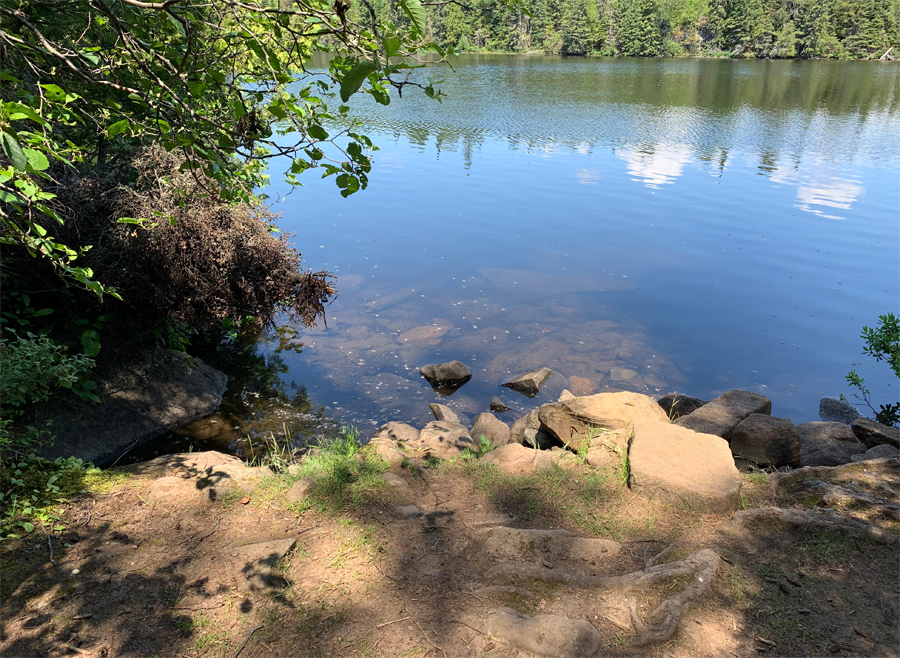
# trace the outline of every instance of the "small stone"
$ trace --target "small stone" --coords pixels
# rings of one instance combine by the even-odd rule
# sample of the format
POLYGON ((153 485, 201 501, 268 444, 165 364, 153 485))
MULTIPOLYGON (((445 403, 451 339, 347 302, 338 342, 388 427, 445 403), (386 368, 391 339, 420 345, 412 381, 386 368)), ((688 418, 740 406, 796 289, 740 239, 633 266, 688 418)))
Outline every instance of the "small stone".
POLYGON ((409 519, 421 517, 421 513, 418 507, 414 505, 406 505, 404 506, 399 506, 395 508, 395 511, 399 517, 409 519))
POLYGON ((543 366, 542 368, 522 374, 500 385, 506 387, 529 397, 536 397, 545 381, 555 372, 549 368, 543 366))
POLYGON ((499 396, 495 396, 491 399, 490 406, 490 411, 500 413, 507 411, 511 409, 499 396))
POLYGON ((294 483, 286 493, 285 496, 289 503, 296 504, 306 498, 312 489, 315 483, 314 478, 302 478, 294 483))
POLYGON ((485 454, 479 461, 486 464, 494 464, 505 473, 516 475, 526 475, 541 469, 552 468, 554 461, 549 451, 528 448, 518 443, 510 443, 485 454))
POLYGON ((409 485, 407 481, 402 477, 392 472, 388 471, 383 474, 383 478, 387 485, 391 487, 408 487, 409 485))
POLYGON ((468 424, 455 412, 446 405, 436 403, 432 403, 428 405, 436 420, 450 422, 465 426, 468 424))
POLYGON ((286 538, 236 547, 230 553, 233 558, 232 566, 234 578, 240 590, 275 590, 280 589, 285 585, 285 581, 276 568, 278 563, 293 547, 296 543, 296 538, 286 538))
POLYGON ((609 375, 610 379, 614 381, 628 381, 634 379, 638 374, 633 370, 625 368, 610 368, 609 375))
POLYGON ((822 421, 829 422, 839 422, 848 424, 860 417, 859 411, 851 404, 847 401, 829 397, 824 397, 820 400, 819 407, 819 414, 822 421))

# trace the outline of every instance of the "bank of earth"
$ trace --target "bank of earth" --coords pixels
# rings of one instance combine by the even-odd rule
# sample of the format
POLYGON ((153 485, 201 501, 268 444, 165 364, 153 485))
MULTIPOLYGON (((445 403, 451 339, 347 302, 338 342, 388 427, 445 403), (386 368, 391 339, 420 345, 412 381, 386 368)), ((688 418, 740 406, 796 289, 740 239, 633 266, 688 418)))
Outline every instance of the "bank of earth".
MULTIPOLYGON (((289 461, 273 458, 267 466, 250 467, 234 457, 215 452, 170 455, 105 473, 64 509, 65 528, 48 536, 37 532, 3 546, 1 651, 8 656, 590 656, 896 656, 900 618, 900 514, 899 459, 856 452, 841 465, 761 470, 745 462, 739 472, 732 451, 737 425, 766 426, 767 409, 749 411, 731 427, 728 440, 709 432, 749 397, 734 391, 730 398, 701 405, 675 422, 657 401, 635 393, 567 394, 512 427, 481 417, 471 429, 438 406, 435 421, 422 429, 388 422, 363 449, 346 435, 289 461), (507 440, 481 440, 505 427, 507 440)), ((795 459, 777 445, 773 453, 795 459)))

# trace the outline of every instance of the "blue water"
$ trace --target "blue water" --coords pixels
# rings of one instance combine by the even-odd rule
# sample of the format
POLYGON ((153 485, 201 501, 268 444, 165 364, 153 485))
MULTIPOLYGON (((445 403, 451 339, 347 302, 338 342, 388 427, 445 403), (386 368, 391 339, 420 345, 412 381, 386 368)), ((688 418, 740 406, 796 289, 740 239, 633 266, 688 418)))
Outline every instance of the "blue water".
POLYGON ((590 390, 634 390, 657 396, 672 390, 709 399, 734 387, 770 396, 774 415, 802 422, 816 419, 821 395, 851 394, 843 377, 853 366, 866 378, 876 402, 897 401, 898 383, 886 366, 861 355, 860 330, 885 312, 900 312, 900 66, 873 62, 786 62, 467 56, 441 72, 448 97, 441 105, 412 93, 384 108, 359 95, 350 104, 379 148, 367 190, 343 200, 331 181, 306 172, 304 186, 290 194, 274 169, 270 196, 310 268, 333 271, 341 295, 328 309, 328 326, 302 332, 303 353, 285 357, 291 380, 338 420, 367 428, 395 419, 422 423, 430 418, 427 402, 442 401, 470 415, 487 409, 491 396, 503 393, 518 412, 554 398, 563 385, 590 390), (466 362, 474 379, 450 398, 440 398, 417 374, 420 366, 452 359, 466 362), (564 378, 534 401, 498 387, 512 374, 547 365, 564 378))

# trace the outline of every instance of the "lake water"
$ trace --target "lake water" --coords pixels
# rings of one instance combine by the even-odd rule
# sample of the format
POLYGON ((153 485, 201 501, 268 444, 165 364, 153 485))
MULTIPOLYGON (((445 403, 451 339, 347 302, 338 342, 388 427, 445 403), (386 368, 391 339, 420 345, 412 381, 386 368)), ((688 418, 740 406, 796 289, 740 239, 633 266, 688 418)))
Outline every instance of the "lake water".
POLYGON ((288 186, 275 182, 269 191, 284 230, 294 232, 307 266, 336 273, 339 297, 328 309, 328 326, 301 332, 302 353, 283 353, 283 381, 305 390, 327 415, 367 431, 390 419, 426 423, 429 402, 440 401, 471 415, 487 409, 491 397, 502 393, 515 409, 503 417, 510 422, 526 408, 554 399, 564 384, 577 392, 632 390, 655 396, 675 391, 709 399, 734 387, 759 392, 773 399, 773 415, 801 422, 818 419, 819 397, 850 392, 843 377, 854 365, 881 402, 897 400, 898 384, 886 366, 861 355, 860 328, 877 323, 877 315, 900 309, 900 66, 894 63, 466 56, 435 72, 448 96, 441 105, 412 92, 385 108, 358 94, 350 104, 379 148, 368 190, 343 200, 331 180, 304 173, 306 187, 287 194, 288 186), (456 359, 468 364, 474 378, 449 399, 438 396, 418 374, 420 366, 456 359), (546 365, 562 376, 534 401, 499 387, 511 375, 546 365))

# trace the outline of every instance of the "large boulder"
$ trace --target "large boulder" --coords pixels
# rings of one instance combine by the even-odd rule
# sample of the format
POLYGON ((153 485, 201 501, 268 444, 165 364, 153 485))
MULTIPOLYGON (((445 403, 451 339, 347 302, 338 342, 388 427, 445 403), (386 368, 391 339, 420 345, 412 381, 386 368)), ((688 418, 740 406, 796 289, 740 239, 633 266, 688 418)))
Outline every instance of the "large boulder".
POLYGON ((51 420, 55 442, 42 448, 41 455, 49 459, 73 456, 101 465, 115 459, 132 448, 210 414, 219 407, 227 382, 227 376, 197 359, 176 351, 158 349, 153 351, 121 350, 116 353, 116 358, 106 357, 95 374, 101 383, 99 389, 100 403, 96 405, 74 399, 68 404, 44 404, 39 407, 35 426, 42 426, 51 420))
POLYGON ((368 449, 372 451, 387 463, 393 466, 402 463, 405 457, 401 451, 401 446, 418 441, 420 431, 414 427, 404 422, 391 421, 381 426, 367 444, 368 449))
POLYGON ((867 448, 871 448, 877 445, 884 444, 888 444, 900 449, 900 429, 884 425, 870 419, 864 418, 860 418, 852 421, 851 428, 856 436, 867 448))
POLYGON ((517 443, 509 443, 483 455, 479 461, 485 464, 494 464, 505 473, 513 475, 527 475, 532 473, 536 470, 551 468, 554 464, 553 457, 550 451, 532 449, 517 443))
POLYGON ((428 364, 420 369, 420 373, 437 392, 453 392, 471 379, 472 375, 468 368, 461 362, 455 360, 441 364, 428 364))
POLYGON ((684 505, 701 512, 720 513, 737 510, 740 502, 741 477, 735 465, 728 443, 718 436, 700 433, 669 423, 637 420, 634 425, 629 457, 632 490, 645 498, 656 499, 668 504, 684 505))
POLYGON ((771 414, 771 402, 769 398, 752 392, 739 390, 732 390, 707 403, 692 413, 676 420, 675 424, 700 433, 711 434, 730 440, 730 434, 738 424, 751 414, 771 414))
POLYGON ((586 441, 592 441, 603 430, 621 430, 631 425, 637 420, 667 422, 668 418, 662 408, 653 400, 647 396, 631 392, 619 392, 617 393, 602 393, 590 396, 572 398, 553 404, 544 405, 539 410, 538 417, 540 421, 562 444, 577 450, 586 441))
POLYGON ((657 402, 671 420, 675 420, 681 417, 692 413, 707 403, 708 401, 693 397, 674 393, 669 393, 658 399, 657 402))
POLYGON ((529 397, 533 397, 537 396, 545 381, 554 374, 554 371, 546 367, 542 368, 522 374, 500 385, 509 388, 529 397))
POLYGON ((893 446, 888 444, 880 444, 868 449, 865 453, 852 455, 851 458, 852 462, 874 459, 891 458, 900 456, 900 450, 893 446))
POLYGON ((845 400, 828 397, 824 397, 820 400, 819 407, 819 414, 822 421, 829 422, 839 422, 848 424, 860 417, 859 411, 851 404, 845 400))
POLYGON ((476 447, 466 427, 462 425, 445 421, 433 421, 425 426, 419 433, 418 439, 407 444, 410 449, 421 451, 441 459, 449 459, 458 455, 463 451, 467 449, 475 451, 476 447))
POLYGON ((473 425, 470 434, 477 445, 481 440, 482 435, 494 446, 507 445, 510 441, 510 427, 501 421, 493 414, 485 411, 477 416, 473 425))
POLYGON ((818 421, 801 424, 797 428, 799 435, 801 453, 800 466, 837 466, 851 462, 852 455, 865 453, 866 448, 857 438, 850 427, 843 423, 818 421))
POLYGON ((800 462, 800 445, 798 431, 790 420, 778 418, 763 414, 750 414, 747 418, 740 422, 730 435, 730 446, 733 456, 764 466, 782 466, 786 465, 797 466, 800 462))

